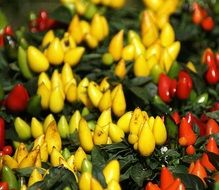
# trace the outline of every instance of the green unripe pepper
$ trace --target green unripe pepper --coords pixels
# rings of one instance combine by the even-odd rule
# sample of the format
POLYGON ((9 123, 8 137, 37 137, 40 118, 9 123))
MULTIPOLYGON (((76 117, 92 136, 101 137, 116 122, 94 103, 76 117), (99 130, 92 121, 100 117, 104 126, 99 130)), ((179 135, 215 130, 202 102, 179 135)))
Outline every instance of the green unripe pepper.
POLYGON ((19 184, 17 179, 14 173, 9 167, 5 166, 3 166, 2 171, 2 179, 0 180, 7 182, 9 186, 9 189, 12 190, 12 189, 15 190, 19 190, 19 184))

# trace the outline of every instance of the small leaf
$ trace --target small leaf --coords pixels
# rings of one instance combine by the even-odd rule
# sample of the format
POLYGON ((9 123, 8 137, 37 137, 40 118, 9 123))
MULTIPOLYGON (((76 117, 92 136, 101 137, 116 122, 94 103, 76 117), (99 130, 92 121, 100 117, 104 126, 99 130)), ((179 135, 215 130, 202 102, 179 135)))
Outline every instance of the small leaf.
POLYGON ((207 152, 207 154, 209 158, 209 160, 218 171, 219 169, 219 155, 216 154, 211 152, 207 152))
POLYGON ((133 166, 131 170, 131 174, 130 172, 131 177, 139 187, 142 187, 144 181, 148 179, 146 178, 148 178, 153 174, 152 170, 143 168, 143 165, 142 167, 141 163, 138 162, 138 163, 133 166))
POLYGON ((175 178, 176 177, 179 177, 182 181, 186 188, 186 190, 203 190, 205 189, 205 185, 204 184, 200 178, 194 175, 186 173, 174 173, 175 178))
POLYGON ((206 116, 216 120, 218 123, 219 121, 219 110, 211 112, 207 112, 206 115, 206 116))

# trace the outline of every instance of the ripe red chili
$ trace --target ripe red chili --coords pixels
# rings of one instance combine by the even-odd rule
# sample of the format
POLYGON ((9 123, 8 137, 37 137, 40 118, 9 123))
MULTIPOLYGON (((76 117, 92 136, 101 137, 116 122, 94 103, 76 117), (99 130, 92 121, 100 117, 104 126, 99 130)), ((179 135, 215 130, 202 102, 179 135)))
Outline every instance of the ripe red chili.
POLYGON ((207 48, 207 50, 206 48, 202 56, 202 63, 204 63, 208 65, 208 67, 215 66, 216 66, 216 62, 215 58, 216 58, 214 54, 214 53, 211 48, 207 48))
POLYGON ((205 75, 205 78, 208 83, 212 85, 218 84, 217 83, 219 80, 219 75, 218 70, 216 66, 211 66, 209 67, 208 68, 208 69, 205 75))
POLYGON ((193 5, 193 7, 192 20, 194 24, 198 25, 202 22, 204 14, 203 16, 203 12, 201 6, 196 2, 194 2, 193 5))
POLYGON ((186 153, 189 155, 193 155, 195 152, 195 147, 192 145, 190 145, 186 147, 186 153))
POLYGON ((210 118, 207 122, 206 125, 206 134, 207 136, 212 134, 216 134, 219 133, 219 127, 216 121, 215 120, 210 118))
POLYGON ((8 95, 5 100, 5 106, 9 111, 16 112, 21 112, 25 110, 27 106, 29 100, 29 96, 27 90, 23 85, 24 84, 18 83, 20 84, 15 85, 8 95))
POLYGON ((168 103, 169 102, 171 101, 171 94, 170 92, 171 80, 166 74, 162 73, 161 73, 159 78, 158 85, 158 93, 160 97, 163 101, 168 103))
POLYGON ((213 30, 213 29, 215 25, 213 18, 210 16, 208 16, 202 20, 201 24, 202 28, 206 31, 210 31, 213 30))
POLYGON ((9 187, 8 182, 5 182, 1 181, 0 184, 0 190, 9 190, 9 187))
POLYGON ((6 145, 5 147, 4 145, 3 151, 5 154, 11 156, 13 152, 13 150, 12 146, 8 145, 6 145))
POLYGON ((5 144, 5 122, 3 118, 1 116, 0 119, 0 152, 2 150, 5 144))
POLYGON ((4 28, 4 32, 2 32, 6 35, 14 35, 14 33, 12 27, 9 25, 8 25, 4 28))

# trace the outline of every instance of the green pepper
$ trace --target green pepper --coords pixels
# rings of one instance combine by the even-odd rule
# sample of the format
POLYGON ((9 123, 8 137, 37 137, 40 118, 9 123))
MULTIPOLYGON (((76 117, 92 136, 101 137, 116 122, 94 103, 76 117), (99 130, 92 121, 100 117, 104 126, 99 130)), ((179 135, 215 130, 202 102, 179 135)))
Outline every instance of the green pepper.
POLYGON ((181 66, 180 65, 176 60, 172 65, 168 73, 168 76, 173 79, 173 78, 177 78, 178 76, 178 74, 181 69, 181 66))
POLYGON ((12 189, 14 190, 18 190, 19 188, 19 184, 17 179, 14 173, 9 167, 5 166, 3 166, 2 171, 2 181, 4 181, 8 183, 9 185, 9 189, 12 190, 12 189))
POLYGON ((208 100, 208 92, 207 94, 206 92, 202 94, 197 97, 195 101, 197 104, 206 104, 208 100))
POLYGON ((85 158, 82 163, 82 167, 81 165, 82 169, 81 167, 82 173, 87 172, 92 173, 92 164, 89 160, 85 158))
POLYGON ((67 160, 71 155, 71 154, 68 148, 66 147, 62 150, 62 154, 65 160, 67 160))
POLYGON ((37 95, 35 95, 31 97, 28 102, 27 108, 27 112, 32 115, 34 116, 39 115, 39 114, 41 111, 41 96, 37 95))
POLYGON ((27 54, 26 50, 25 50, 20 46, 19 45, 18 52, 18 65, 23 76, 27 79, 29 79, 33 77, 33 74, 30 69, 28 65, 27 58, 27 54))

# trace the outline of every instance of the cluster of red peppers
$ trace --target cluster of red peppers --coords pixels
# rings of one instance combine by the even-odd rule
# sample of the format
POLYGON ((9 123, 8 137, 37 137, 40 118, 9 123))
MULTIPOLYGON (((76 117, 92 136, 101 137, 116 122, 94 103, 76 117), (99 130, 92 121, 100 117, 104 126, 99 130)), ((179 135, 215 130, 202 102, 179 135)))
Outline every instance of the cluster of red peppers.
POLYGON ((160 185, 152 183, 153 182, 148 182, 145 187, 145 190, 185 190, 185 187, 183 183, 182 183, 180 178, 174 178, 173 173, 167 168, 169 167, 163 166, 160 173, 160 185))
POLYGON ((207 48, 203 53, 202 62, 207 65, 207 70, 205 74, 205 78, 208 84, 214 85, 218 83, 219 81, 219 52, 214 53, 211 48, 207 48))
POLYGON ((215 23, 212 17, 213 16, 210 16, 205 8, 201 6, 198 2, 194 2, 192 6, 193 6, 192 9, 193 7, 192 16, 192 20, 194 24, 199 25, 200 25, 203 30, 208 31, 212 31, 215 25, 215 23))
POLYGON ((9 35, 10 36, 14 35, 14 33, 13 28, 9 25, 7 25, 7 27, 6 25, 2 31, 2 33, 0 33, 0 47, 3 47, 4 45, 4 40, 5 36, 9 35))
POLYGON ((159 78, 158 85, 158 94, 163 101, 167 103, 171 102, 174 97, 176 96, 178 99, 183 100, 187 99, 189 96, 193 86, 192 78, 190 76, 186 71, 182 70, 181 70, 178 75, 178 80, 174 79, 172 79, 167 75, 163 73, 161 73, 159 78))
POLYGON ((57 23, 57 21, 49 17, 48 12, 46 10, 43 10, 39 11, 39 12, 37 16, 33 13, 30 17, 29 26, 30 31, 33 32, 39 32, 46 31, 55 27, 56 27, 57 23))

